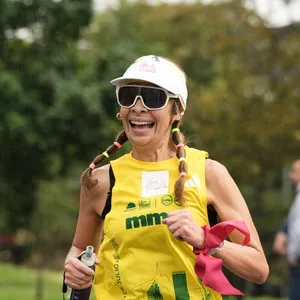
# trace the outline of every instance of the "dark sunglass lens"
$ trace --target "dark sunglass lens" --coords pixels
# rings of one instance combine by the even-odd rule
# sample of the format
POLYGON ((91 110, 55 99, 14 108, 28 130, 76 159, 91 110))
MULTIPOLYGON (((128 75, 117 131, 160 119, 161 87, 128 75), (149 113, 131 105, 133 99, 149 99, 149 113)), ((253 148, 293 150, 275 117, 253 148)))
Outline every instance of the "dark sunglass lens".
POLYGON ((121 87, 118 92, 119 103, 123 106, 128 107, 133 104, 135 98, 137 94, 137 88, 135 87, 127 86, 123 86, 125 87, 121 87))
POLYGON ((151 88, 142 88, 142 96, 145 104, 148 108, 157 109, 163 107, 165 104, 167 99, 167 95, 166 94, 163 90, 159 89, 151 88))

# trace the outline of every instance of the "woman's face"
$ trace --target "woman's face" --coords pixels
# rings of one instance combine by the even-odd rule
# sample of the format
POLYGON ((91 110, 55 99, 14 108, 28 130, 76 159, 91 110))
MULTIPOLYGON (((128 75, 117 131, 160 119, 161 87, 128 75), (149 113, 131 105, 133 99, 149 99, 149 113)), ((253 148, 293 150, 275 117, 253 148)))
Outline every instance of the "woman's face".
MULTIPOLYGON (((168 143, 170 136, 170 132, 173 121, 177 120, 181 117, 173 113, 174 100, 172 99, 169 100, 167 106, 161 109, 157 110, 148 110, 143 104, 139 96, 134 106, 130 108, 120 108, 120 113, 125 131, 128 138, 134 146, 142 147, 150 145, 154 147, 159 147, 163 143, 168 143)), ((144 86, 147 84, 143 83, 142 85, 144 86)))

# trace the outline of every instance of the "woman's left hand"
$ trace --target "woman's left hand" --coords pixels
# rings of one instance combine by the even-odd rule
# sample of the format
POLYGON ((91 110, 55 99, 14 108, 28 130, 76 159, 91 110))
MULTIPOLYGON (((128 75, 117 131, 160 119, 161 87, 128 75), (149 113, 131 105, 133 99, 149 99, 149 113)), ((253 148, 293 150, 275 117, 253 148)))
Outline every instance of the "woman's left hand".
POLYGON ((189 209, 182 209, 180 210, 176 210, 169 212, 167 218, 163 219, 163 223, 167 225, 169 230, 176 239, 187 242, 189 244, 194 247, 201 249, 205 247, 205 233, 203 229, 197 224, 188 210, 189 209))

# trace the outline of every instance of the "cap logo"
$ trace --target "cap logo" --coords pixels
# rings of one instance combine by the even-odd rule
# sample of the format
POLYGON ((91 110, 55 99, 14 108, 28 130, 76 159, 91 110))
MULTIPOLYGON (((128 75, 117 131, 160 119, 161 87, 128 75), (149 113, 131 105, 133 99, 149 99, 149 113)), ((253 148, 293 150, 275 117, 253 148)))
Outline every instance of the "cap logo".
POLYGON ((154 64, 150 64, 143 62, 145 63, 140 64, 139 69, 140 72, 145 72, 156 73, 157 71, 154 64))

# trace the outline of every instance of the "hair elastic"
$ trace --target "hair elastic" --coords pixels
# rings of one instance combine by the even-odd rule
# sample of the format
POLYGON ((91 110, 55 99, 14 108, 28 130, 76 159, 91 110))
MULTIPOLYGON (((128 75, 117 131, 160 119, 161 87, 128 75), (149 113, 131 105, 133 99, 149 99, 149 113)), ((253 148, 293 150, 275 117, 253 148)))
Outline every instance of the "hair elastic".
POLYGON ((185 157, 180 157, 179 159, 180 163, 181 161, 185 161, 185 157))
POLYGON ((180 132, 180 129, 176 127, 177 128, 173 128, 171 131, 171 133, 178 132, 176 131, 180 132))
POLYGON ((113 144, 118 148, 121 148, 121 144, 119 142, 115 141, 114 142, 113 144))
POLYGON ((106 151, 102 153, 107 159, 109 157, 109 155, 106 151))
POLYGON ((95 168, 95 164, 92 162, 89 166, 90 169, 94 170, 95 168))
POLYGON ((186 172, 181 172, 180 175, 180 177, 186 177, 186 172))
POLYGON ((184 147, 184 144, 182 143, 178 144, 177 143, 176 148, 184 147))

